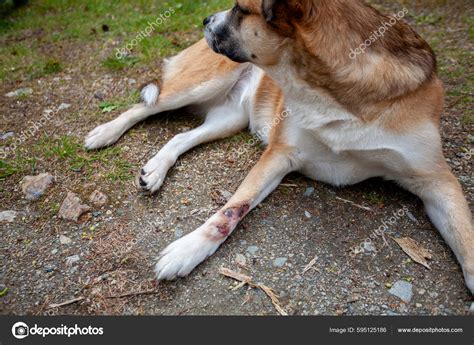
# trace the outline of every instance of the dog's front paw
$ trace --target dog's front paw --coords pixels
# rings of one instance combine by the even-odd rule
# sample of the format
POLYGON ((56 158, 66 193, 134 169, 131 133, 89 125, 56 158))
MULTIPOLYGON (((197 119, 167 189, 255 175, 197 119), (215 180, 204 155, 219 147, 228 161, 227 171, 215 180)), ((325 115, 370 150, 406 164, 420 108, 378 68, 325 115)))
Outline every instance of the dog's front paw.
POLYGON ((216 251, 221 243, 215 240, 209 238, 199 229, 174 242, 165 249, 161 254, 158 262, 155 268, 156 276, 158 280, 173 280, 177 278, 186 276, 197 266, 216 251))
POLYGON ((161 187, 168 172, 168 171, 173 164, 171 160, 164 159, 160 159, 159 155, 150 160, 140 172, 138 179, 138 185, 142 190, 147 192, 154 193, 158 191, 161 187))
POLYGON ((88 134, 85 140, 85 145, 86 149, 91 150, 97 149, 109 146, 113 144, 122 136, 123 132, 123 127, 113 121, 97 127, 88 134))

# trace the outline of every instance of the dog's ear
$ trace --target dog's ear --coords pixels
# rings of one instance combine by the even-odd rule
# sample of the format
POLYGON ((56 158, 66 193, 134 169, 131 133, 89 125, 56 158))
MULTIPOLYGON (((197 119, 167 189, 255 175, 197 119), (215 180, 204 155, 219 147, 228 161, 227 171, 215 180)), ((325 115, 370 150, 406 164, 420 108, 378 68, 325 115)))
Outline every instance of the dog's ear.
POLYGON ((262 3, 262 12, 264 17, 267 22, 272 22, 275 18, 275 11, 277 3, 278 2, 282 2, 278 0, 263 0, 262 3))
POLYGON ((275 25, 276 26, 285 26, 290 25, 291 22, 297 21, 301 24, 306 24, 301 22, 311 21, 315 13, 315 0, 262 0, 262 12, 266 21, 275 25))

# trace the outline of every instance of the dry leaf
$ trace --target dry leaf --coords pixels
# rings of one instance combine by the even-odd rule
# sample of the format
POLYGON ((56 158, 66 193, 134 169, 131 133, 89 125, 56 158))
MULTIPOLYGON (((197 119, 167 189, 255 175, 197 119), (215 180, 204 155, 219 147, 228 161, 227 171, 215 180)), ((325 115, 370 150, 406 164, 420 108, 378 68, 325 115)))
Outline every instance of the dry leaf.
POLYGON ((417 242, 410 238, 406 237, 404 238, 398 238, 400 239, 393 238, 406 254, 409 255, 412 260, 424 266, 428 269, 431 269, 426 259, 431 259, 432 257, 428 250, 420 246, 417 242))

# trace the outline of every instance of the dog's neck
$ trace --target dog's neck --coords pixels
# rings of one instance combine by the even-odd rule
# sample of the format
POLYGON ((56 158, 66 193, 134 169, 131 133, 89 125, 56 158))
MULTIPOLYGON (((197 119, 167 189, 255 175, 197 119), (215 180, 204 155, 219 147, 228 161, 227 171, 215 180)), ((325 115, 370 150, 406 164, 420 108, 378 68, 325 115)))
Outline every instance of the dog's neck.
POLYGON ((436 61, 433 53, 428 44, 400 19, 390 26, 384 34, 373 38, 367 50, 356 56, 351 56, 351 52, 371 37, 373 33, 391 19, 361 1, 320 0, 314 2, 313 18, 306 18, 305 22, 298 24, 297 33, 289 47, 282 56, 279 64, 264 69, 277 81, 288 97, 310 100, 309 94, 319 95, 327 94, 345 109, 360 118, 373 117, 368 113, 376 111, 393 100, 413 92, 436 75, 436 61))

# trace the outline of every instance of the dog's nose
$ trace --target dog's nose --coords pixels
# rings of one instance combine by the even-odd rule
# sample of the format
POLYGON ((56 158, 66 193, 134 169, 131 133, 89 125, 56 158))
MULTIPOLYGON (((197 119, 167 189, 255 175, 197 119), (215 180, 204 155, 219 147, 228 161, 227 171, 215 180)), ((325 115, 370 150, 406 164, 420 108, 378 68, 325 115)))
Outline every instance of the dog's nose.
POLYGON ((210 17, 205 18, 203 22, 203 25, 206 26, 211 22, 212 16, 208 16, 210 17))

